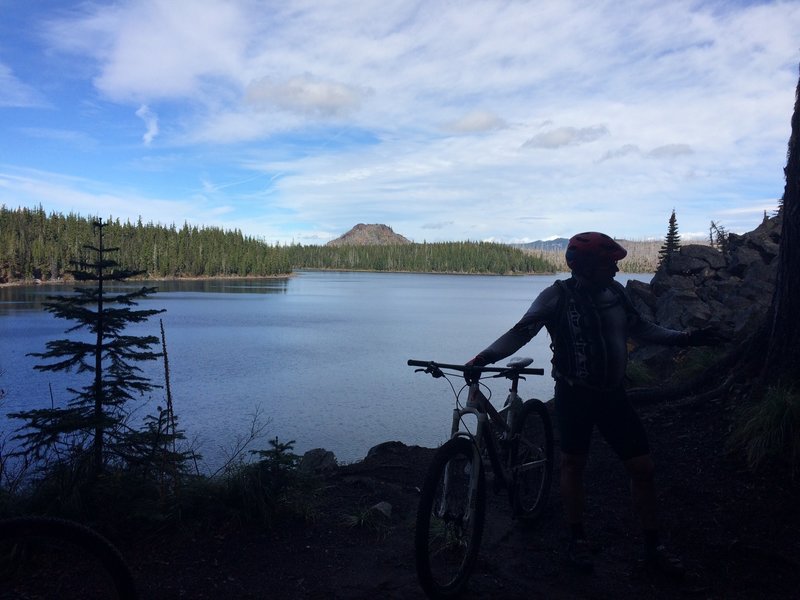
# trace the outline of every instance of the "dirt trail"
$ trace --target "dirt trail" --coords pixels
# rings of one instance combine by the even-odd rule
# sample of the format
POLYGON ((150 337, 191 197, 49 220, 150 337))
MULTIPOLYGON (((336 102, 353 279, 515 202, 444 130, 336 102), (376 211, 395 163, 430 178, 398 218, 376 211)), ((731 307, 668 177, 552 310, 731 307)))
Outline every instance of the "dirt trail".
MULTIPOLYGON (((691 405, 676 403, 640 408, 658 466, 659 491, 666 543, 685 560, 688 576, 680 583, 649 575, 639 566, 640 542, 630 508, 627 481, 620 464, 601 440, 596 440, 587 473, 587 525, 590 536, 599 548, 594 575, 578 575, 562 562, 565 539, 558 490, 554 487, 546 514, 539 524, 524 529, 511 519, 506 498, 489 494, 486 529, 476 570, 464 598, 521 598, 663 599, 679 597, 713 599, 793 598, 800 580, 800 520, 798 484, 773 473, 753 475, 725 453, 723 440, 729 426, 731 411, 723 402, 691 405)), ((415 575, 412 548, 414 516, 420 487, 432 449, 400 446, 376 459, 345 466, 326 479, 326 493, 313 523, 287 523, 268 533, 234 529, 157 539, 148 549, 141 542, 125 548, 146 598, 161 598, 413 599, 422 597, 415 575), (390 523, 347 525, 346 518, 363 516, 365 509, 383 500, 393 505, 390 523)))

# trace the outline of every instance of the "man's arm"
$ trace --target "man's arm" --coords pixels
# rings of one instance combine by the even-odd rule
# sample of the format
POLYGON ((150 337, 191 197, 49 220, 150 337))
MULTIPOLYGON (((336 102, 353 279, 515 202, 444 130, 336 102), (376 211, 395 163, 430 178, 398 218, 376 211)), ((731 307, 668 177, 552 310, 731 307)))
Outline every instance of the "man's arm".
POLYGON ((674 330, 663 327, 637 316, 630 330, 630 335, 637 340, 664 345, 671 345, 684 346, 688 345, 689 336, 687 332, 683 331, 674 330))
POLYGON ((519 321, 510 329, 472 359, 471 364, 481 366, 495 362, 511 355, 531 340, 552 317, 557 307, 561 292, 555 284, 542 291, 519 321))

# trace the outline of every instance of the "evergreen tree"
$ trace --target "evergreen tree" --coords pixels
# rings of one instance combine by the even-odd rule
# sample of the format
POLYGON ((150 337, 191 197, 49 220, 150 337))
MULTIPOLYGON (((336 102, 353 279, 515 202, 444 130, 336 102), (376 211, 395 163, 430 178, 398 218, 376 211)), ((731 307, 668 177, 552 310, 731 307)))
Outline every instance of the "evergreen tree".
POLYGON ((680 247, 680 236, 678 233, 678 228, 676 219, 675 210, 673 209, 669 220, 668 231, 664 242, 659 251, 659 267, 662 265, 668 265, 674 253, 678 251, 680 247))
POLYGON ((709 230, 709 241, 712 246, 720 250, 721 252, 726 253, 728 248, 728 233, 725 227, 716 223, 712 219, 709 230))
POLYGON ((140 274, 140 272, 117 268, 118 264, 107 256, 119 248, 105 248, 103 230, 106 225, 97 220, 93 224, 98 242, 97 246, 88 245, 83 248, 93 258, 70 261, 77 269, 70 271, 77 282, 94 284, 74 287, 74 296, 50 296, 44 308, 56 317, 76 322, 66 333, 83 330, 89 333, 80 339, 63 339, 47 342, 47 351, 31 355, 54 362, 34 366, 39 371, 65 371, 91 374, 91 382, 79 390, 68 388, 73 395, 66 408, 33 409, 10 415, 27 421, 18 435, 26 449, 41 457, 52 450, 67 449, 82 455, 91 448, 90 466, 92 475, 100 473, 112 457, 115 447, 122 443, 126 435, 123 426, 128 413, 124 404, 134 398, 134 393, 142 394, 157 387, 148 380, 134 363, 158 358, 162 354, 150 348, 160 340, 155 336, 134 336, 123 333, 128 325, 145 321, 162 310, 133 310, 137 300, 156 292, 155 288, 143 287, 134 291, 115 291, 107 286, 140 274))

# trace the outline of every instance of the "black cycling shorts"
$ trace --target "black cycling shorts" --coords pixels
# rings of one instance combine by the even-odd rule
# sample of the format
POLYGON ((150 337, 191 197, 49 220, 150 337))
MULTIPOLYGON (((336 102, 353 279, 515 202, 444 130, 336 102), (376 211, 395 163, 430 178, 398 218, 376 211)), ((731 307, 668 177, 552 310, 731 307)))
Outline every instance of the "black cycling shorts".
POLYGON ((570 384, 557 379, 555 390, 555 406, 561 441, 562 453, 581 455, 588 454, 593 429, 595 425, 613 450, 623 461, 650 453, 646 432, 640 420, 627 398, 624 388, 609 390, 597 390, 570 384))

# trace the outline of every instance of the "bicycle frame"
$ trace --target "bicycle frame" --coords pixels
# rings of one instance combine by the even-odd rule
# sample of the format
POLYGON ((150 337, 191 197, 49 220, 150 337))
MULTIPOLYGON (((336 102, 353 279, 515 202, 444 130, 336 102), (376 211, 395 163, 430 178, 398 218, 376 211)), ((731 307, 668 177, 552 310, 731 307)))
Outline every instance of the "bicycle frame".
POLYGON ((407 364, 436 378, 446 378, 455 397, 450 439, 436 451, 421 490, 414 544, 417 572, 421 587, 431 597, 444 598, 455 597, 463 588, 475 564, 483 530, 486 507, 486 483, 484 469, 492 470, 495 494, 505 487, 514 518, 530 521, 541 515, 551 478, 552 434, 549 415, 543 403, 534 399, 523 402, 517 391, 519 379, 524 379, 524 375, 544 375, 544 369, 526 367, 533 361, 529 358, 514 358, 506 368, 448 364, 409 359, 407 364), (505 406, 497 410, 484 393, 480 380, 481 374, 509 378, 512 382, 505 406), (463 373, 468 385, 457 390, 453 380, 457 377, 452 371, 463 373), (529 469, 541 469, 541 473, 529 473, 529 469))
POLYGON ((485 449, 495 476, 500 478, 508 493, 512 494, 512 476, 509 465, 503 465, 502 450, 494 433, 499 432, 506 444, 511 444, 511 425, 508 421, 508 413, 522 401, 517 392, 518 386, 518 378, 514 378, 504 407, 498 410, 492 404, 480 389, 480 383, 476 381, 470 384, 466 406, 454 408, 452 418, 451 437, 465 437, 471 441, 475 450, 474 460, 481 460, 482 451, 485 449), (467 415, 471 415, 475 417, 477 425, 475 435, 461 428, 462 419, 467 415))

